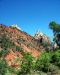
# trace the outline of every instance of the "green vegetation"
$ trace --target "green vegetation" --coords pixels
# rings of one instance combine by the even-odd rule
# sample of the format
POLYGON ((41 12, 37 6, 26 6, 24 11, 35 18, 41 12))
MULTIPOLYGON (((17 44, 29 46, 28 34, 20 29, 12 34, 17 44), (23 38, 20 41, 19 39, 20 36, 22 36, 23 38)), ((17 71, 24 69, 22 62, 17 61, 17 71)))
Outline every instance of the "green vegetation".
POLYGON ((16 46, 16 51, 21 52, 23 52, 23 48, 19 46, 16 46))
POLYGON ((18 75, 24 75, 29 73, 30 74, 33 72, 37 72, 37 71, 41 72, 41 71, 46 73, 51 72, 53 75, 53 71, 54 72, 58 73, 55 71, 58 71, 60 67, 59 64, 60 66, 60 51, 58 50, 54 52, 46 52, 46 51, 42 53, 38 59, 37 60, 34 58, 28 53, 27 52, 24 56, 24 59, 22 60, 20 72, 19 71, 18 75), (53 59, 53 57, 54 57, 54 58, 53 59))
MULTIPOLYGON (((60 68, 59 64, 60 65, 59 62, 60 62, 60 56, 59 56, 60 54, 59 54, 60 52, 58 50, 54 52, 43 52, 41 55, 37 60, 34 61, 34 59, 32 61, 34 61, 35 61, 28 65, 28 63, 27 64, 25 60, 23 60, 23 62, 22 62, 22 70, 21 71, 23 71, 22 73, 25 74, 26 73, 27 74, 27 73, 31 73, 31 70, 36 72, 38 71, 46 72, 47 74, 49 72, 53 73, 53 72, 56 72, 58 70, 58 68, 60 68), (53 59, 54 54, 56 57, 53 59), (55 58, 55 62, 53 62, 55 58), (57 57, 56 55, 58 55, 57 57), (58 62, 56 62, 58 60, 58 62), (56 66, 58 66, 56 67, 56 66), (55 63, 56 62, 56 63, 55 63), (25 71, 25 72, 24 72, 25 71)), ((32 59, 32 56, 31 59, 32 59)), ((31 61, 28 61, 31 62, 31 61)), ((28 58, 29 58, 29 57, 28 58)), ((28 60, 28 59, 27 59, 28 60)), ((30 59, 29 59, 30 60, 30 59)))
MULTIPOLYGON (((30 53, 24 53, 24 57, 21 61, 20 59, 20 69, 14 68, 16 67, 8 66, 8 65, 5 59, 0 59, 0 73, 1 75, 5 75, 9 74, 12 75, 10 74, 21 75, 25 75, 30 74, 30 75, 34 72, 42 72, 48 73, 49 72, 53 74, 53 72, 56 73, 58 72, 59 69, 60 71, 59 67, 60 69, 60 52, 58 49, 57 51, 51 52, 46 52, 46 51, 42 53, 38 59, 36 59, 33 57, 32 57, 30 53)), ((41 73, 39 73, 39 74, 40 74, 41 73)))
POLYGON ((1 37, 0 40, 1 47, 5 49, 6 51, 8 48, 12 48, 14 45, 14 44, 9 38, 4 35, 4 36, 1 37))
POLYGON ((55 51, 52 56, 52 63, 53 63, 59 67, 60 69, 60 50, 56 51, 55 51))
POLYGON ((9 50, 1 50, 0 53, 0 57, 2 57, 6 56, 9 52, 9 50))
POLYGON ((57 22, 52 21, 52 23, 51 21, 49 25, 50 29, 54 30, 53 31, 54 37, 53 41, 56 42, 59 47, 60 47, 60 24, 55 23, 57 22))
POLYGON ((0 75, 6 75, 7 69, 7 64, 5 59, 0 59, 0 75))
POLYGON ((51 54, 46 52, 42 53, 43 54, 39 57, 41 58, 38 58, 35 64, 36 64, 36 70, 41 71, 41 70, 45 72, 49 71, 49 69, 51 58, 51 54))
POLYGON ((49 26, 51 30, 52 28, 54 35, 60 32, 60 24, 55 23, 57 22, 52 21, 53 22, 50 22, 49 26))
MULTIPOLYGON (((1 48, 5 49, 4 50, 0 50, 0 75, 14 75, 12 74, 17 75, 25 75, 30 74, 30 75, 34 73, 32 72, 39 72, 39 75, 40 75, 40 72, 47 73, 49 73, 50 71, 51 75, 55 75, 52 73, 55 73, 57 75, 57 72, 60 71, 60 50, 59 49, 53 50, 48 50, 48 49, 42 52, 39 58, 37 58, 37 59, 32 56, 31 53, 25 52, 22 50, 24 49, 19 46, 15 46, 13 42, 7 37, 5 35, 1 37, 0 38, 0 44, 1 48), (23 59, 18 58, 14 60, 15 63, 14 64, 18 62, 19 60, 19 64, 18 68, 14 66, 9 66, 7 63, 7 61, 4 57, 9 53, 9 49, 11 48, 15 48, 14 52, 15 51, 17 51, 22 53, 23 57, 23 59)), ((59 37, 60 39, 60 25, 54 22, 51 22, 49 25, 49 27, 53 30, 54 38, 54 43, 55 41, 60 48, 60 44, 59 46, 58 41, 60 41, 59 37)), ((46 42, 43 43, 39 45, 44 45, 42 46, 47 47, 51 45, 46 42)), ((35 47, 31 44, 27 45, 30 47, 35 47)), ((20 40, 21 43, 23 40, 20 40)))
POLYGON ((30 73, 30 72, 32 68, 33 60, 33 58, 30 53, 24 53, 24 59, 22 61, 21 65, 21 69, 19 73, 17 74, 20 75, 24 75, 30 73))

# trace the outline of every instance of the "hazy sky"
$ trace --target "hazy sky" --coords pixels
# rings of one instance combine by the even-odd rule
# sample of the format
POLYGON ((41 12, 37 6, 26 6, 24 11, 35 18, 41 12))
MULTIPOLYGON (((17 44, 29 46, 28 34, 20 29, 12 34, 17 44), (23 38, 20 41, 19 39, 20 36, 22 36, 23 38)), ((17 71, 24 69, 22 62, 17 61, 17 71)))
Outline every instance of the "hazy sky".
POLYGON ((32 35, 39 29, 41 31, 46 34, 50 37, 52 37, 52 35, 53 37, 52 32, 49 28, 49 26, 48 26, 51 21, 57 21, 55 22, 60 23, 60 0, 0 0, 0 23, 7 25, 18 24, 18 26, 19 26, 26 32, 32 35))

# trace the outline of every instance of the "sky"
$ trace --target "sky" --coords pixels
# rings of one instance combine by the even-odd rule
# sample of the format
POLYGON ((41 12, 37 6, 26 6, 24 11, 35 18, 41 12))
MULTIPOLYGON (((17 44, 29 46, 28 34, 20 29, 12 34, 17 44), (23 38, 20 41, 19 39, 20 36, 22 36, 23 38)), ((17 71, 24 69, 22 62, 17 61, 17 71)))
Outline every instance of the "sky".
POLYGON ((60 0, 0 0, 0 24, 4 24, 8 26, 11 26, 13 24, 18 24, 19 28, 20 26, 22 30, 30 34, 30 35, 34 35, 35 34, 37 30, 39 30, 48 36, 52 39, 53 38, 53 34, 52 30, 49 29, 49 23, 52 21, 54 21, 60 24, 60 0))

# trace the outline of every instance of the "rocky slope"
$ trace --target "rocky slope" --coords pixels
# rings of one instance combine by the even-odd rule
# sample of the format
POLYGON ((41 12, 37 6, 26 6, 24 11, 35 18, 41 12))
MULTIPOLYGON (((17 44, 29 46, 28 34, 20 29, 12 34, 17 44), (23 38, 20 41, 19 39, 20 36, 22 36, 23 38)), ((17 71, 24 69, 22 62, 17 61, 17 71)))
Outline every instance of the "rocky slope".
POLYGON ((41 49, 43 50, 44 49, 42 45, 42 49, 41 47, 40 49, 41 46, 37 41, 36 39, 29 35, 27 33, 20 30, 16 27, 11 27, 10 25, 10 27, 0 24, 0 51, 3 50, 9 50, 8 54, 6 55, 5 56, 6 60, 8 61, 10 65, 14 63, 13 60, 14 62, 13 58, 14 60, 17 56, 18 57, 22 58, 23 56, 22 52, 16 51, 19 50, 19 47, 23 49, 24 52, 28 52, 32 54, 32 56, 36 57, 40 57, 39 56, 41 52, 41 49))
POLYGON ((20 28, 15 25, 16 26, 10 26, 10 27, 0 24, 0 51, 3 50, 8 50, 9 51, 5 56, 6 59, 9 63, 9 65, 13 65, 17 65, 19 63, 15 62, 17 63, 15 64, 14 60, 16 59, 14 58, 20 57, 18 58, 23 58, 23 54, 22 51, 25 52, 27 52, 31 53, 32 56, 37 58, 38 57, 39 57, 42 51, 46 49, 39 43, 41 42, 37 41, 39 40, 31 36, 25 32, 20 29, 18 29, 20 28), (23 50, 21 51, 18 50, 23 50))

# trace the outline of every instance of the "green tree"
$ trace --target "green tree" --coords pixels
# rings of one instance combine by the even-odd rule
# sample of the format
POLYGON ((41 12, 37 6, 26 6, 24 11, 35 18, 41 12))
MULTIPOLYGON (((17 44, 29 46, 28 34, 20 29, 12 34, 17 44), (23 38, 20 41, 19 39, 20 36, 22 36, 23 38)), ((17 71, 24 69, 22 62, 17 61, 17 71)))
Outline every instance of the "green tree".
POLYGON ((51 22, 50 22, 49 26, 51 30, 52 28, 54 35, 56 35, 56 33, 60 32, 60 25, 53 21, 51 22))
POLYGON ((60 24, 55 23, 57 22, 52 21, 51 23, 50 21, 49 28, 53 30, 54 38, 55 43, 56 42, 59 47, 60 47, 60 24))

